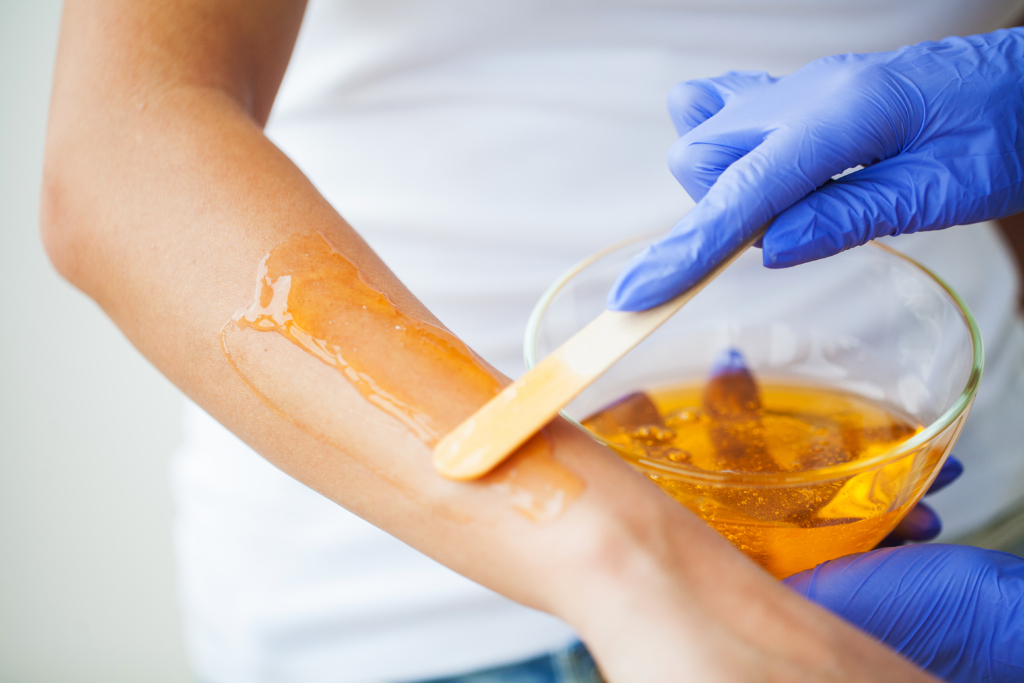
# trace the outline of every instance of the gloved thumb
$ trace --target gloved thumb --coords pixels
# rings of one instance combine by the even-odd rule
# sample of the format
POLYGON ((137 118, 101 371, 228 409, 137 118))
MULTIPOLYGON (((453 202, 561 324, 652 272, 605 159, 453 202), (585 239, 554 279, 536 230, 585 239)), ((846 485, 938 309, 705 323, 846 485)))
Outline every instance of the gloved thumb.
POLYGON ((926 201, 925 189, 931 187, 943 177, 934 161, 912 154, 905 154, 878 163, 827 183, 809 194, 779 215, 763 240, 763 260, 766 267, 787 267, 826 257, 865 243, 877 237, 947 227, 956 223, 956 217, 945 215, 945 208, 938 203, 926 201))

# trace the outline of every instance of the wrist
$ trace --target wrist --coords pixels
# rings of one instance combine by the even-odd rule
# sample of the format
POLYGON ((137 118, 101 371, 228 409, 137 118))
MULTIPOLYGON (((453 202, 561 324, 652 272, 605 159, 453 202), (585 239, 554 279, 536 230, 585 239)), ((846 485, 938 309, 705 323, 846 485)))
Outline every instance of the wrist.
MULTIPOLYGON (((556 452, 578 471, 586 473, 587 493, 565 517, 566 528, 559 531, 558 550, 549 566, 553 573, 543 584, 542 608, 571 624, 605 667, 627 653, 631 668, 647 658, 657 662, 659 652, 675 651, 678 655, 692 644, 701 642, 711 624, 699 594, 710 586, 730 585, 720 577, 735 575, 734 586, 752 577, 771 586, 775 583, 712 529, 609 451, 583 435, 582 442, 575 441, 576 429, 564 424, 569 433, 555 427, 556 452)), ((685 656, 699 671, 701 654, 696 647, 685 656)))
POLYGON ((590 648, 608 681, 674 681, 683 676, 705 681, 747 681, 776 677, 797 681, 828 680, 903 681, 928 680, 926 676, 855 629, 779 584, 713 530, 610 452, 581 435, 586 443, 572 441, 574 436, 556 429, 556 443, 564 443, 567 462, 580 458, 575 469, 586 473, 588 492, 565 516, 566 527, 558 531, 545 567, 552 573, 542 579, 541 607, 568 622, 590 648))

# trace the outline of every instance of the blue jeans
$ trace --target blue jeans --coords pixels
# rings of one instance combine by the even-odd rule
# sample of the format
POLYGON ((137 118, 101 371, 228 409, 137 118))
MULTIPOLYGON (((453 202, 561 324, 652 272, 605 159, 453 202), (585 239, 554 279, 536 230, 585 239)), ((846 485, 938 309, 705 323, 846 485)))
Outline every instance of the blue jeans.
POLYGON ((444 679, 436 679, 422 683, 604 683, 591 656, 582 643, 577 643, 563 650, 521 662, 444 679))

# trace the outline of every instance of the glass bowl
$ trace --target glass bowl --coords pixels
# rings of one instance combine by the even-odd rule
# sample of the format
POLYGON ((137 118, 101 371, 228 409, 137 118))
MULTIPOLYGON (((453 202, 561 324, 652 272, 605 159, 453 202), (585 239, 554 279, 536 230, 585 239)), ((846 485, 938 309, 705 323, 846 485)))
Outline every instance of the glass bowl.
MULTIPOLYGON (((873 549, 924 494, 956 440, 970 410, 983 368, 983 348, 974 318, 958 295, 930 270, 886 246, 876 243, 786 270, 763 268, 759 249, 749 250, 670 320, 615 365, 561 412, 568 420, 582 430, 582 420, 632 392, 702 381, 722 349, 739 349, 756 377, 778 382, 804 384, 852 394, 902 414, 922 427, 915 435, 894 447, 859 459, 819 468, 770 472, 744 472, 701 469, 588 434, 610 448, 704 520, 776 577, 782 578, 839 556, 873 549), (805 508, 806 514, 794 514, 794 506, 805 508)), ((604 310, 606 295, 622 266, 659 236, 648 233, 599 251, 571 268, 548 289, 532 311, 525 338, 525 360, 529 369, 604 310)))

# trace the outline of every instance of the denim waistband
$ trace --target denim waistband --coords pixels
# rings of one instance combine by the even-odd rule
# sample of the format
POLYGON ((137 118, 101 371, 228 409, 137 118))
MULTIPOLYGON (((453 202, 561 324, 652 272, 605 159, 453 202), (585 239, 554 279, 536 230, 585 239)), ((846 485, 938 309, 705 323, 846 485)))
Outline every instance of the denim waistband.
POLYGON ((578 642, 562 650, 521 662, 442 679, 433 679, 422 683, 604 683, 590 654, 582 643, 578 642))

